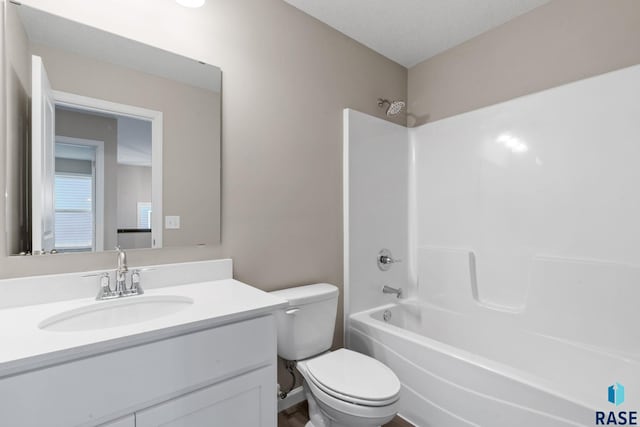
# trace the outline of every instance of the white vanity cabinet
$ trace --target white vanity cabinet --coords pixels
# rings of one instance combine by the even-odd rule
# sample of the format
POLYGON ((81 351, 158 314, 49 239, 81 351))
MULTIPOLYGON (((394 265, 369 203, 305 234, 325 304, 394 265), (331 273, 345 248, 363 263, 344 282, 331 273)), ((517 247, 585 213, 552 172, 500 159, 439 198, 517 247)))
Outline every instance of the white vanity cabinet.
POLYGON ((134 427, 178 426, 183 427, 219 426, 224 427, 275 427, 277 414, 276 389, 276 328, 273 316, 264 314, 259 317, 176 336, 66 362, 0 379, 0 425, 15 427, 69 427, 73 426, 134 427))
POLYGON ((192 393, 187 395, 136 413, 136 427, 196 427, 213 426, 254 427, 272 425, 267 422, 272 414, 264 412, 262 405, 270 400, 275 391, 273 385, 270 371, 263 368, 192 393))

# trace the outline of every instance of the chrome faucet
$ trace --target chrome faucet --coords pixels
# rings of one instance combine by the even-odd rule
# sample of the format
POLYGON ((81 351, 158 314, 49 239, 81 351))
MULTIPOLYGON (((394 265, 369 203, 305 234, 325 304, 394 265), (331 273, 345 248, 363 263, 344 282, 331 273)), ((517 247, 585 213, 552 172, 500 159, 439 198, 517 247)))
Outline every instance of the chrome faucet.
POLYGON ((149 268, 132 270, 130 273, 130 285, 127 287, 127 274, 129 270, 127 262, 126 252, 119 247, 116 247, 117 252, 117 267, 115 271, 116 283, 115 288, 110 285, 111 277, 110 273, 106 272, 94 274, 90 274, 82 277, 99 277, 99 291, 96 300, 106 300, 124 297, 145 294, 140 284, 141 280, 141 272, 144 270, 152 270, 149 268))
POLYGON ((395 288, 388 286, 385 285, 382 290, 383 293, 386 294, 395 294, 397 298, 401 298, 402 294, 402 288, 395 288))
POLYGON ((115 248, 118 252, 117 257, 116 282, 116 293, 120 295, 124 295, 128 292, 126 284, 126 274, 128 271, 126 252, 119 246, 115 248))

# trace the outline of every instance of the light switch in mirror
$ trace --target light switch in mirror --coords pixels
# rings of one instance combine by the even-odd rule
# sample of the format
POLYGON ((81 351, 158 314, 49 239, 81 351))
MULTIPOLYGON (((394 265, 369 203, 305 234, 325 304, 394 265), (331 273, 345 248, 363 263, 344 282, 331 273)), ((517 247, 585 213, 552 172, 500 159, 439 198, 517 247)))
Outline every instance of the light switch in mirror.
POLYGON ((217 244, 220 238, 220 174, 221 72, 219 68, 25 6, 5 2, 5 24, 7 93, 7 240, 9 253, 80 252, 111 250, 117 245, 127 249, 217 244), (163 212, 181 217, 180 226, 166 226, 163 212))

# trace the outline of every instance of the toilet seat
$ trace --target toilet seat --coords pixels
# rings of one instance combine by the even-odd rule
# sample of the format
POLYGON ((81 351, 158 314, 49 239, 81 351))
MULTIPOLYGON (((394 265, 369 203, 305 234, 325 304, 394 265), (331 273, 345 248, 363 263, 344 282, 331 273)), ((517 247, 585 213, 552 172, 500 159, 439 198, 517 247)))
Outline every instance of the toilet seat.
POLYGON ((320 390, 330 396, 343 401, 363 406, 378 407, 391 405, 399 399, 400 382, 392 370, 380 362, 368 356, 349 350, 342 349, 313 358, 304 362, 304 369, 307 374, 307 380, 311 382, 320 390))

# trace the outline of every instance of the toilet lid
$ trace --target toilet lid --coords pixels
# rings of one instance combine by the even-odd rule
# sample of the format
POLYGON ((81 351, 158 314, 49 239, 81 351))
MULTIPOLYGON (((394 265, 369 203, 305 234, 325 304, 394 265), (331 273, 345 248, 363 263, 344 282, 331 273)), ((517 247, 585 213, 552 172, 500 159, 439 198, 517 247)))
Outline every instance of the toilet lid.
POLYGON ((313 378, 317 385, 327 392, 343 397, 352 398, 358 401, 383 402, 396 400, 400 390, 400 381, 391 369, 375 359, 356 352, 344 349, 339 349, 308 361, 306 365, 309 373, 313 378))

